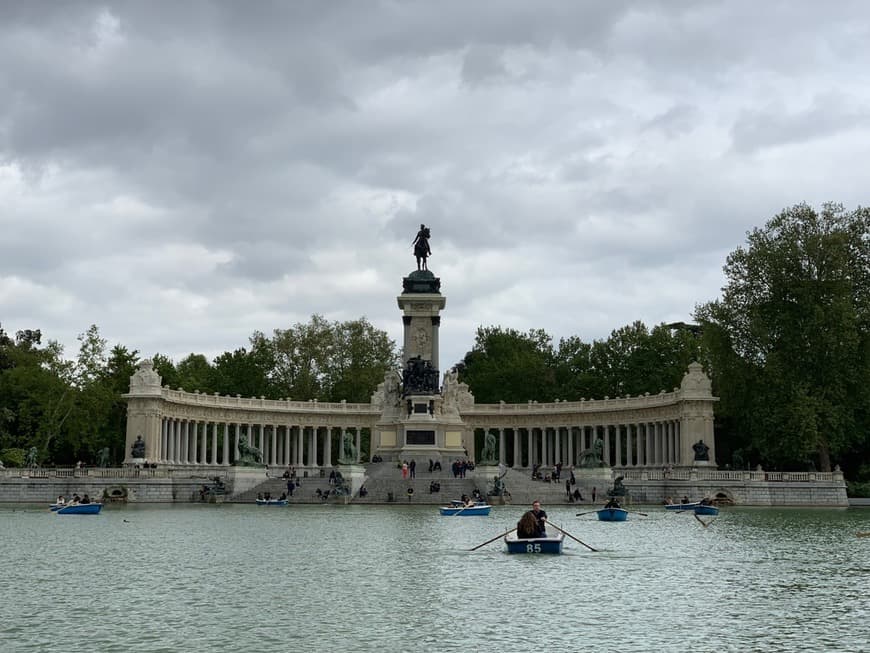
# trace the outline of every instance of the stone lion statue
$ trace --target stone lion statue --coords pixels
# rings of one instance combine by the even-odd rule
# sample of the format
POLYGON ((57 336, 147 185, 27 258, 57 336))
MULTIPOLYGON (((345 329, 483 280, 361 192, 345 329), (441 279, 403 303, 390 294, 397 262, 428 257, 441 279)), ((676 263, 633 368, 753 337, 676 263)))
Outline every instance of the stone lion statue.
POLYGON ((592 468, 605 466, 602 458, 603 448, 603 441, 599 438, 594 441, 592 447, 580 451, 577 457, 577 467, 592 468))
POLYGON ((480 464, 494 464, 498 462, 497 457, 497 451, 496 438, 494 434, 490 432, 486 432, 484 439, 484 444, 479 461, 480 464))
POLYGON ((341 450, 338 460, 340 464, 354 464, 357 459, 357 453, 356 448, 353 442, 353 438, 350 433, 346 432, 342 433, 341 450))
POLYGON ((238 445, 239 456, 233 464, 236 466, 258 466, 262 464, 262 455, 259 449, 248 444, 247 436, 240 435, 238 445))

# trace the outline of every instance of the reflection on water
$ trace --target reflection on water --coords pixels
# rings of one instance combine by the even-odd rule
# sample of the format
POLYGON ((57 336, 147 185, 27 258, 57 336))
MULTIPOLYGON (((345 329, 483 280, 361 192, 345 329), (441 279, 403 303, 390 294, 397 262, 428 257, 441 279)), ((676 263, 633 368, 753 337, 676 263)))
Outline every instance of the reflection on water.
POLYGON ((221 506, 108 506, 99 516, 55 516, 40 507, 0 507, 0 647, 4 651, 257 651, 504 651, 547 650, 566 651, 867 651, 870 637, 866 588, 870 575, 870 538, 856 538, 856 532, 870 530, 870 510, 729 509, 705 528, 689 514, 673 514, 652 506, 623 524, 596 522, 593 515, 576 518, 572 507, 547 507, 552 521, 601 552, 595 553, 568 539, 563 556, 509 556, 499 540, 472 553, 468 549, 514 526, 522 508, 497 507, 489 517, 440 517, 434 507, 293 506, 285 508, 225 505, 221 506))

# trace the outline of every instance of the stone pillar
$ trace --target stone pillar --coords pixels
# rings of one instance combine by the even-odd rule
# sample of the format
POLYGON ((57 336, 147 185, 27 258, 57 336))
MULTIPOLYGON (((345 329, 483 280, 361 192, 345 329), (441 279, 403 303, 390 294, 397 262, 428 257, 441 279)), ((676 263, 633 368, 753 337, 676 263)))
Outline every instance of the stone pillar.
POLYGON ((224 466, 228 466, 230 461, 229 460, 229 423, 224 423, 223 427, 224 427, 223 435, 222 448, 221 464, 224 466))
POLYGON ((274 424, 270 426, 271 432, 270 444, 271 446, 269 461, 271 466, 275 466, 277 463, 277 428, 274 424))
POLYGON ((217 436, 218 426, 219 426, 218 422, 212 422, 212 436, 211 441, 212 447, 210 465, 217 465, 217 451, 218 445, 217 436))
POLYGON ((514 444, 513 451, 514 449, 513 463, 513 467, 516 468, 522 467, 522 462, 521 441, 520 437, 519 428, 514 427, 513 431, 514 439, 513 437, 514 444))
POLYGON ((360 464, 361 460, 361 427, 357 425, 355 428, 355 440, 356 454, 356 458, 355 462, 360 464))
POLYGON ((535 463, 534 454, 533 437, 534 427, 527 428, 527 467, 532 468, 535 463))
POLYGON ((312 427, 311 444, 311 448, 309 456, 310 460, 309 461, 310 466, 315 467, 317 466, 317 462, 318 456, 317 457, 318 448, 317 437, 318 427, 312 427))
POLYGON ((167 443, 167 434, 169 418, 163 417, 161 421, 161 433, 159 451, 157 452, 158 460, 162 463, 168 462, 164 454, 168 450, 167 443))
POLYGON ((234 441, 233 450, 233 461, 237 461, 240 455, 238 445, 239 445, 241 424, 238 422, 234 424, 234 434, 233 443, 234 441))
POLYGON ((283 453, 283 466, 287 467, 290 465, 291 453, 290 445, 291 435, 291 426, 287 423, 284 428, 285 428, 284 446, 283 453))
POLYGON ((506 447, 505 430, 503 427, 499 427, 498 431, 499 433, 499 448, 498 459, 500 465, 506 465, 506 447))
POLYGON ((610 433, 610 429, 609 425, 602 425, 604 433, 604 441, 603 450, 604 462, 606 466, 611 466, 611 462, 610 433))
POLYGON ((203 426, 201 435, 200 450, 201 448, 200 463, 203 464, 207 464, 207 438, 209 421, 205 420, 202 425, 203 426))
POLYGON ((324 450, 323 455, 324 467, 332 467, 331 454, 331 446, 333 426, 328 426, 325 428, 324 439, 324 450))
POLYGON ((557 426, 553 428, 554 436, 554 459, 553 461, 554 465, 561 462, 561 428, 557 426))
POLYGON ((304 452, 304 425, 300 424, 297 428, 297 441, 296 439, 297 451, 296 466, 300 467, 300 468, 304 466, 304 460, 303 456, 304 452))
POLYGON ((568 447, 566 464, 570 467, 575 463, 574 431, 574 427, 570 426, 565 426, 568 434, 567 443, 568 447))

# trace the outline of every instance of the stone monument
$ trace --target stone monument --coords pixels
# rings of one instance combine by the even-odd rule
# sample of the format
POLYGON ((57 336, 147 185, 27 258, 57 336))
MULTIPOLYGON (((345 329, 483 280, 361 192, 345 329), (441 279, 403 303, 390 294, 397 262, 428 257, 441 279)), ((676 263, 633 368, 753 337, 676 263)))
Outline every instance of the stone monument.
POLYGON ((444 460, 463 455, 466 432, 460 416, 461 402, 473 401, 467 385, 458 383, 455 374, 444 376, 444 386, 439 386, 439 344, 440 312, 446 307, 446 299, 441 293, 441 280, 428 268, 427 260, 431 253, 429 228, 422 224, 413 243, 418 268, 403 278, 403 291, 397 298, 398 307, 402 311, 403 329, 402 370, 389 372, 373 396, 372 403, 381 413, 373 443, 373 452, 387 459, 444 460))

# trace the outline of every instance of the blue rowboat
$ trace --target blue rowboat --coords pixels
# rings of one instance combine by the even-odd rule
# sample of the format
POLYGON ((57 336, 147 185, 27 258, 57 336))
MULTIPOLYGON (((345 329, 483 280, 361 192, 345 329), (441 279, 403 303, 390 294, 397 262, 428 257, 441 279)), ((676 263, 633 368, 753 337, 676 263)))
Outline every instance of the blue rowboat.
POLYGON ((486 504, 476 504, 468 507, 444 506, 439 508, 440 514, 443 516, 486 516, 490 514, 491 506, 486 504))
POLYGON ((694 513, 697 515, 702 515, 717 516, 719 513, 719 508, 715 506, 711 505, 702 505, 698 504, 694 509, 694 513))
POLYGON ((504 538, 508 553, 515 554, 561 554, 563 549, 564 535, 561 533, 550 537, 540 538, 518 538, 515 532, 507 534, 504 538))
MULTIPOLYGON (((451 507, 455 507, 460 508, 466 504, 460 500, 451 500, 450 503, 451 507)), ((487 505, 485 501, 480 501, 476 500, 472 503, 475 505, 487 505)))
POLYGON ((670 504, 665 504, 664 507, 666 510, 677 511, 689 511, 693 510, 696 506, 700 505, 699 502, 694 502, 692 503, 670 504))
POLYGON ((272 499, 268 500, 262 499, 257 499, 255 503, 259 506, 288 506, 289 501, 285 499, 272 499))
POLYGON ((600 521, 623 522, 627 520, 628 516, 628 511, 621 508, 604 508, 597 511, 598 520, 600 521))
POLYGON ((99 514, 102 507, 102 503, 90 503, 86 504, 79 504, 67 505, 54 509, 54 512, 59 515, 80 514, 99 514))

